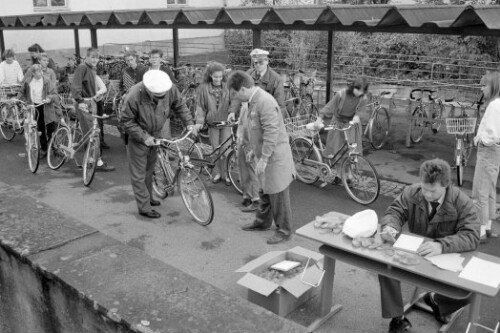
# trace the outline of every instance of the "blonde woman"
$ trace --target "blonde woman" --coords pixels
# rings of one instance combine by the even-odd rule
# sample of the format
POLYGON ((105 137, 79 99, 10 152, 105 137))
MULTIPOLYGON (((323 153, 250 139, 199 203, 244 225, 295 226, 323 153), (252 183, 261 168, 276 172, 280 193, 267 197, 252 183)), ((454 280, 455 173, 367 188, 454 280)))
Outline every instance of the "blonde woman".
POLYGON ((495 218, 496 208, 496 187, 500 164, 500 71, 494 70, 486 73, 483 77, 481 82, 483 86, 482 90, 487 107, 478 129, 474 142, 477 146, 477 158, 473 182, 472 196, 481 224, 481 241, 485 242, 487 237, 491 235, 491 221, 495 218))
MULTIPOLYGON (((228 88, 226 87, 225 68, 223 65, 217 62, 210 62, 205 71, 202 84, 198 87, 197 96, 196 123, 202 126, 206 123, 209 127, 208 131, 211 145, 215 149, 220 144, 224 142, 231 134, 231 128, 227 127, 221 128, 210 127, 210 123, 224 121, 228 118, 228 114, 230 102, 230 96, 228 88)), ((217 167, 214 175, 212 179, 213 183, 218 183, 223 176, 227 186, 232 185, 227 174, 226 165, 226 159, 223 155, 217 162, 217 167)))

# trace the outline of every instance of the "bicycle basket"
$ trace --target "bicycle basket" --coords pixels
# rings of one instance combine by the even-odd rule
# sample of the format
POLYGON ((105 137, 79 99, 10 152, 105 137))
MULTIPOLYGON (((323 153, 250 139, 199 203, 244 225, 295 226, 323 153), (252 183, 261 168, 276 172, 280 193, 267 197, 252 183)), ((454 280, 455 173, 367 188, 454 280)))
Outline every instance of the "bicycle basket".
POLYGON ((446 127, 448 134, 469 134, 474 133, 477 118, 473 117, 464 117, 460 118, 449 118, 445 119, 446 121, 446 127))
POLYGON ((74 101, 70 93, 60 93, 59 96, 61 100, 61 106, 66 109, 74 108, 74 101))
POLYGON ((294 137, 292 138, 303 136, 307 137, 311 137, 314 135, 314 131, 307 130, 305 126, 309 123, 316 122, 317 117, 313 115, 299 115, 301 116, 291 117, 284 120, 285 128, 287 133, 289 137, 294 137))
POLYGON ((5 86, 0 86, 0 102, 5 102, 11 98, 17 95, 21 88, 21 85, 11 85, 13 86, 7 85, 3 85, 5 86))

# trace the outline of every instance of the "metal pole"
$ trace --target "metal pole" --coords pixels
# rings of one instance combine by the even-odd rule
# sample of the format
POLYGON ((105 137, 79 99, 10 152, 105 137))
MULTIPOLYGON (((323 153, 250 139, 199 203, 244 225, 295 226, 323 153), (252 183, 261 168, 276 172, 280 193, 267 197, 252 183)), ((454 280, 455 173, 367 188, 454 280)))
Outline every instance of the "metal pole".
POLYGON ((0 48, 1 54, 2 56, 5 50, 5 42, 4 37, 3 30, 0 30, 0 48))
POLYGON ((331 93, 332 70, 333 46, 333 41, 334 35, 333 30, 329 30, 328 33, 328 40, 327 61, 327 67, 326 88, 326 93, 325 104, 329 102, 331 93))
POLYGON ((98 48, 97 31, 97 29, 93 28, 90 29, 91 37, 91 46, 94 48, 98 48))
POLYGON ((253 35, 253 49, 257 48, 261 48, 261 30, 259 29, 252 29, 253 35))
POLYGON ((177 28, 173 28, 173 55, 174 67, 175 69, 178 65, 179 57, 179 41, 178 30, 177 28))
POLYGON ((78 30, 79 29, 74 29, 74 37, 75 49, 76 63, 79 64, 80 62, 81 57, 80 52, 79 32, 78 30))

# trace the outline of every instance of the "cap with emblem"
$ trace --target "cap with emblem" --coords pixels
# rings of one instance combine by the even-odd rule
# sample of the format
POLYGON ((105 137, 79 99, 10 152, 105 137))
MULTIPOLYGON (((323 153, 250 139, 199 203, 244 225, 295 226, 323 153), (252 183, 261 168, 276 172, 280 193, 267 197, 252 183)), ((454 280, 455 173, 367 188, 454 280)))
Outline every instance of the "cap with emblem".
POLYGON ((144 74, 143 78, 143 82, 145 86, 151 93, 159 95, 168 92, 172 87, 172 82, 169 77, 166 73, 160 70, 149 70, 144 74))
POLYGON ((263 59, 261 58, 267 59, 269 54, 269 52, 261 49, 255 49, 251 51, 250 55, 252 59, 263 59))

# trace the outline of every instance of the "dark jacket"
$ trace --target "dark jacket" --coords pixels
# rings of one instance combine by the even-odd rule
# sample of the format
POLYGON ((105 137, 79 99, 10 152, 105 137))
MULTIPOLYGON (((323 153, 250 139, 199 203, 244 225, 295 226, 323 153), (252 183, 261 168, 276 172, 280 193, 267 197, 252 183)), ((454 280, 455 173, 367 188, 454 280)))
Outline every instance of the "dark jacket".
MULTIPOLYGON (((59 97, 56 91, 55 86, 44 77, 43 78, 43 86, 42 97, 43 99, 50 98, 51 102, 44 104, 44 119, 46 125, 52 122, 58 122, 61 117, 63 116, 59 97)), ((32 79, 32 78, 24 82, 22 88, 19 93, 19 99, 26 101, 29 104, 33 104, 31 97, 29 85, 32 79)))
POLYGON ((185 104, 178 89, 174 85, 167 93, 164 98, 160 99, 156 105, 145 88, 144 83, 141 82, 131 87, 125 98, 122 108, 122 115, 120 121, 121 126, 131 139, 142 144, 150 136, 158 138, 163 127, 169 117, 171 110, 181 119, 186 126, 194 124, 191 114, 185 104))
POLYGON ((346 89, 342 89, 334 95, 332 99, 320 110, 320 114, 326 123, 330 123, 331 120, 334 119, 344 123, 351 121, 357 113, 359 116, 359 111, 365 109, 367 100, 364 96, 360 97, 357 97, 348 93, 346 89))
POLYGON ((443 253, 463 252, 475 250, 479 244, 479 237, 480 223, 471 199, 457 188, 453 186, 447 187, 445 197, 443 203, 431 221, 428 220, 428 204, 423 196, 420 183, 406 187, 396 200, 390 205, 381 221, 382 226, 389 225, 400 232, 404 223, 408 222, 410 232, 430 238, 441 243, 443 247, 443 253))
MULTIPOLYGON (((257 81, 257 71, 253 68, 248 70, 247 72, 254 79, 255 85, 259 87, 273 96, 277 102, 282 112, 285 108, 284 83, 281 76, 268 66, 266 73, 257 81)), ((235 99, 231 102, 230 113, 238 113, 241 108, 241 102, 235 99)))
POLYGON ((96 74, 95 70, 91 66, 86 63, 83 63, 78 66, 74 74, 73 81, 71 84, 71 93, 73 97, 77 103, 82 103, 84 98, 90 98, 95 96, 96 92, 96 84, 95 80, 96 74))
POLYGON ((148 70, 148 68, 141 64, 137 64, 137 66, 134 70, 130 67, 125 68, 122 73, 119 85, 119 88, 122 95, 126 93, 132 86, 142 81, 144 75, 148 70))
POLYGON ((223 121, 227 120, 230 101, 230 94, 224 82, 222 85, 221 96, 219 101, 219 105, 217 106, 214 90, 211 83, 203 83, 198 87, 197 92, 196 115, 196 123, 201 124, 209 123, 217 121, 223 121))

